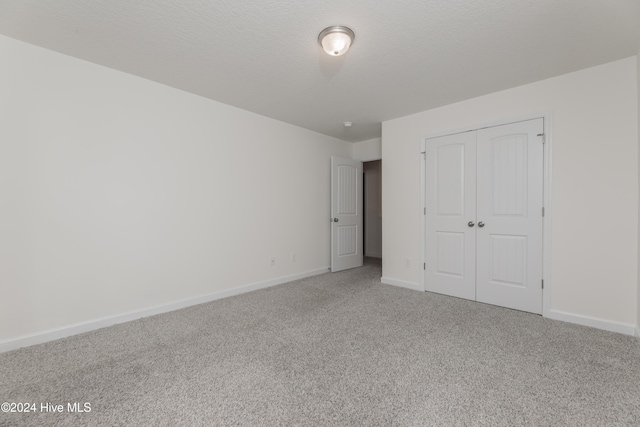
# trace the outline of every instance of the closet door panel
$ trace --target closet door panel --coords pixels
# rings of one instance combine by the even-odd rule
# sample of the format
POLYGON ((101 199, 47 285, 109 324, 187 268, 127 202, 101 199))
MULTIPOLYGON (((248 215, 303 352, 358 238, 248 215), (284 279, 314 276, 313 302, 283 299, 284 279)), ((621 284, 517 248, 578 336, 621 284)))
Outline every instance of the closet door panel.
POLYGON ((479 227, 477 231, 477 266, 476 297, 478 301, 540 314, 542 310, 542 215, 543 189, 543 145, 542 141, 543 119, 538 119, 484 129, 477 131, 477 219, 479 227))
POLYGON ((475 226, 469 226, 470 222, 474 224, 476 213, 476 150, 475 131, 430 139, 426 145, 426 248, 425 289, 430 291, 467 299, 475 300, 475 226))

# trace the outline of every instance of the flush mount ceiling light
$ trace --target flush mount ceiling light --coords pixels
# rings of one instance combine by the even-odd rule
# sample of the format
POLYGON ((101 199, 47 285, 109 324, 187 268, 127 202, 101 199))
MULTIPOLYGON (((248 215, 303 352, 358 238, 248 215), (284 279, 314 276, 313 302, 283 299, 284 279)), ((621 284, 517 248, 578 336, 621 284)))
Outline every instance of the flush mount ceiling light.
POLYGON ((326 53, 332 56, 340 56, 347 52, 355 38, 355 34, 350 28, 343 26, 330 26, 321 31, 318 37, 318 41, 326 53))

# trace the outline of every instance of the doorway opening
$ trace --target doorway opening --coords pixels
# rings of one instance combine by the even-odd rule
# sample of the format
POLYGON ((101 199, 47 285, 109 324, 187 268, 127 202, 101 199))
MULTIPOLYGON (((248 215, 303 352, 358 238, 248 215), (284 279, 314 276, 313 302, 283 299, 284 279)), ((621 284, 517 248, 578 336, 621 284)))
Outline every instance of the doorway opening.
POLYGON ((381 161, 377 160, 366 162, 331 155, 331 238, 330 271, 335 272, 362 266, 365 259, 373 263, 381 263, 382 251, 382 244, 381 161))
POLYGON ((363 163, 363 252, 365 259, 379 262, 382 258, 382 171, 381 160, 376 160, 363 163))

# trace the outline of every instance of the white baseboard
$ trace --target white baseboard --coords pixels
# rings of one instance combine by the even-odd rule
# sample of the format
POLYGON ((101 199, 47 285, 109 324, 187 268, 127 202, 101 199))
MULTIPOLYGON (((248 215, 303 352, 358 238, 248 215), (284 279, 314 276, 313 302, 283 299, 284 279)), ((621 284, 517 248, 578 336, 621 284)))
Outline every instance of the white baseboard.
MULTIPOLYGON (((636 325, 619 322, 603 319, 593 317, 574 314, 557 310, 550 310, 546 317, 550 319, 563 321, 580 325, 622 334, 640 337, 640 325, 636 325)), ((425 291, 418 283, 399 280, 387 277, 382 277, 381 282, 385 284, 402 287, 414 290, 425 291)))
POLYGON ((374 252, 369 252, 364 254, 365 257, 380 258, 382 258, 382 253, 374 252))
POLYGON ((381 277, 381 283, 410 289, 420 291, 425 291, 419 283, 405 281, 397 279, 386 277, 381 277))
POLYGON ((633 336, 638 334, 638 328, 636 325, 618 322, 604 319, 581 315, 555 310, 550 310, 547 318, 555 320, 558 320, 581 325, 599 329, 633 336))
POLYGON ((329 267, 319 269, 241 286, 196 297, 180 300, 165 304, 121 314, 96 319, 60 328, 7 340, 0 342, 0 353, 67 337, 138 319, 172 311, 220 299, 301 279, 329 272, 329 267))

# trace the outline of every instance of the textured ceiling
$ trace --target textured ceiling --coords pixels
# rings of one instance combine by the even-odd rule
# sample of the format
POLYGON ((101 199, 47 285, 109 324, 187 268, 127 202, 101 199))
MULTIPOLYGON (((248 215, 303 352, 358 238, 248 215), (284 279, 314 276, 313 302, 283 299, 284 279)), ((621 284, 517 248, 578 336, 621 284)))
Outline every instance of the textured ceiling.
POLYGON ((379 137, 382 121, 637 54, 640 46, 640 0, 360 0, 296 1, 259 0, 0 0, 0 33, 24 41, 142 77, 351 142, 379 137), (350 52, 340 57, 328 57, 317 44, 317 35, 324 27, 337 24, 349 26, 357 35, 350 52), (353 127, 344 129, 343 121, 353 121, 353 127))

